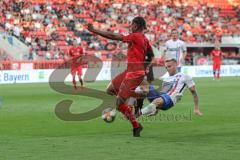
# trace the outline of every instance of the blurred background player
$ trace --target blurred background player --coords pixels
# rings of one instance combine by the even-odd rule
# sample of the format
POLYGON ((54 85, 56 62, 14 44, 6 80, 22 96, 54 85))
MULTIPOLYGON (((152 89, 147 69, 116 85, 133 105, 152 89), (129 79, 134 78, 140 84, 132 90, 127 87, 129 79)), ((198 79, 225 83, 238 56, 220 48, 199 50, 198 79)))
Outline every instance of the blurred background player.
POLYGON ((144 30, 146 29, 146 23, 143 17, 135 17, 132 21, 129 27, 130 33, 126 36, 120 34, 116 34, 111 32, 99 30, 94 28, 90 23, 88 26, 88 30, 96 34, 104 37, 109 39, 121 41, 125 42, 129 44, 128 48, 127 57, 127 69, 122 73, 118 75, 112 80, 108 86, 107 91, 108 94, 115 95, 117 96, 117 108, 120 112, 126 116, 131 123, 133 127, 133 137, 139 137, 142 130, 143 129, 141 125, 137 120, 135 116, 132 112, 132 107, 127 104, 127 100, 131 97, 137 96, 135 92, 136 87, 140 85, 144 78, 146 68, 145 64, 146 54, 150 52, 153 52, 148 40, 144 34, 144 30))
POLYGON ((217 46, 212 50, 211 55, 213 63, 212 62, 213 66, 213 80, 217 79, 220 80, 220 69, 221 65, 222 53, 219 45, 215 45, 217 46))
MULTIPOLYGON (((141 86, 140 90, 149 92, 147 96, 148 99, 151 103, 147 106, 141 110, 141 114, 144 115, 153 115, 157 114, 158 110, 167 110, 174 106, 176 103, 180 101, 186 88, 188 88, 192 94, 193 95, 194 105, 194 113, 197 115, 202 116, 202 114, 199 109, 199 100, 194 81, 193 81, 191 77, 185 74, 177 72, 177 62, 175 59, 165 60, 165 65, 167 70, 169 74, 169 77, 163 79, 162 87, 161 91, 154 90, 154 86, 150 85, 141 86)), ((139 90, 139 86, 138 88, 135 90, 139 90)))
POLYGON ((163 59, 168 59, 169 57, 173 57, 177 60, 177 64, 178 68, 177 67, 178 72, 181 72, 181 67, 184 63, 185 58, 187 54, 186 51, 186 47, 185 42, 179 39, 179 34, 177 30, 175 29, 173 29, 171 33, 171 39, 169 40, 165 43, 165 47, 163 57, 163 59))
POLYGON ((76 75, 77 75, 81 85, 81 87, 83 87, 82 72, 82 63, 83 49, 84 48, 80 47, 77 41, 78 40, 74 40, 73 42, 73 46, 70 48, 69 53, 69 54, 72 59, 71 68, 72 82, 75 89, 77 89, 77 83, 75 79, 76 75))

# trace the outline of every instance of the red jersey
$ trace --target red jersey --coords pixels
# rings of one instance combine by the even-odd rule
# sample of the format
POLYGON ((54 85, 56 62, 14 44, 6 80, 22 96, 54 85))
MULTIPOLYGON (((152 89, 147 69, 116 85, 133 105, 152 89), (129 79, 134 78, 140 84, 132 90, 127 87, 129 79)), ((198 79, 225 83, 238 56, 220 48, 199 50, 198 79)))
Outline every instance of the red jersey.
POLYGON ((131 33, 128 35, 127 36, 123 36, 123 42, 127 42, 129 43, 127 57, 127 63, 128 61, 127 70, 129 72, 134 72, 142 74, 142 73, 145 74, 145 68, 144 63, 145 65, 145 59, 147 50, 152 50, 148 40, 143 33, 139 32, 135 33, 131 33))
POLYGON ((73 47, 75 46, 71 47, 69 51, 69 55, 71 56, 72 60, 72 67, 76 67, 78 64, 77 60, 79 60, 77 59, 83 55, 83 51, 82 47, 78 46, 79 47, 73 47))
POLYGON ((222 54, 220 50, 217 50, 215 49, 211 52, 212 56, 212 60, 215 62, 221 62, 221 58, 222 54))

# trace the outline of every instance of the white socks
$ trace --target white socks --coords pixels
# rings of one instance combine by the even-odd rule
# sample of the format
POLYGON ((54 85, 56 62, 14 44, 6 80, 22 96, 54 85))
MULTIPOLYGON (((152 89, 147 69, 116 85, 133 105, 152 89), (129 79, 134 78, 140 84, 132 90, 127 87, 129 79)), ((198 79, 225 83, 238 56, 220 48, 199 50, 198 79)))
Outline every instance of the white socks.
POLYGON ((154 104, 152 103, 150 104, 142 109, 141 108, 142 115, 147 115, 148 116, 156 114, 157 110, 156 107, 158 107, 154 104))

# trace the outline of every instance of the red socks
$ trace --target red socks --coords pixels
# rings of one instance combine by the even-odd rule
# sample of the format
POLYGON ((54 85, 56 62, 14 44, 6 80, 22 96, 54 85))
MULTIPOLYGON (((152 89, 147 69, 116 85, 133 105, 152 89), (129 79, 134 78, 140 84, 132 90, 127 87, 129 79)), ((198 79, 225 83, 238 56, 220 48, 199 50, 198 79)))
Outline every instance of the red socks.
POLYGON ((136 118, 132 112, 132 111, 131 107, 125 104, 122 104, 120 105, 118 110, 127 117, 127 118, 131 123, 134 129, 135 128, 139 128, 139 123, 138 123, 136 118))
POLYGON ((83 87, 83 80, 82 79, 78 80, 80 81, 81 87, 83 87))
POLYGON ((218 72, 217 77, 219 80, 220 78, 220 72, 218 72))
POLYGON ((73 85, 76 90, 77 88, 75 79, 73 80, 72 81, 73 85))

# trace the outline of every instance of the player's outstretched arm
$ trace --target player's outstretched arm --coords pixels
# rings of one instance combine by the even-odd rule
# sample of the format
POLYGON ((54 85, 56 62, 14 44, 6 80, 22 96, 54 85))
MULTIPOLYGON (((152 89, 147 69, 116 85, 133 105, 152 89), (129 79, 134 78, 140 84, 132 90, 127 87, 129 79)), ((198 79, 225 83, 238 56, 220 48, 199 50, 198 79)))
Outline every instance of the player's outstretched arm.
POLYGON ((200 112, 199 107, 199 100, 195 85, 189 88, 189 89, 193 96, 194 104, 194 113, 199 116, 200 116, 204 115, 200 112))
POLYGON ((122 35, 113 33, 111 32, 99 30, 94 28, 92 24, 88 24, 87 28, 88 28, 89 31, 96 34, 109 39, 122 41, 123 40, 122 35))

